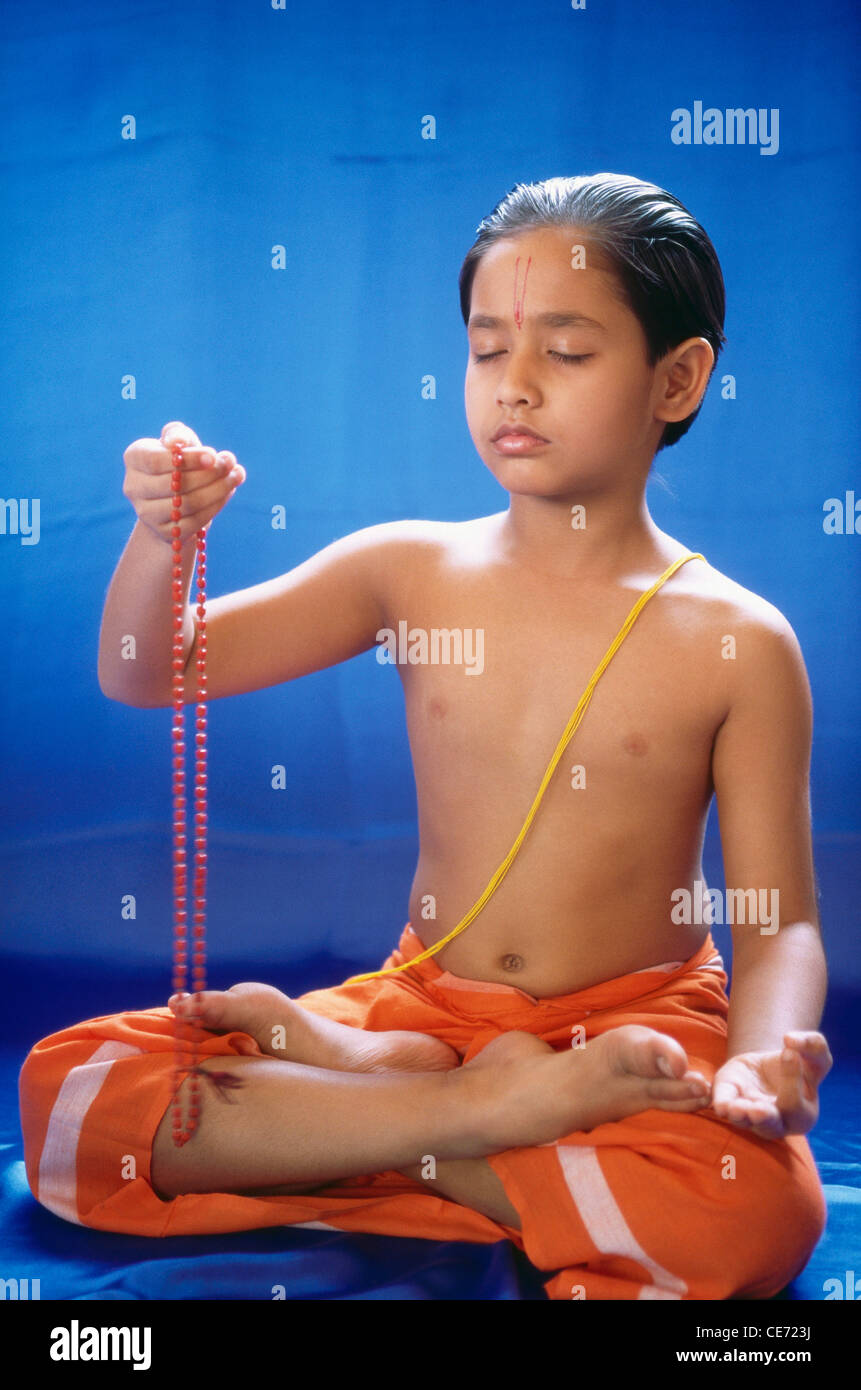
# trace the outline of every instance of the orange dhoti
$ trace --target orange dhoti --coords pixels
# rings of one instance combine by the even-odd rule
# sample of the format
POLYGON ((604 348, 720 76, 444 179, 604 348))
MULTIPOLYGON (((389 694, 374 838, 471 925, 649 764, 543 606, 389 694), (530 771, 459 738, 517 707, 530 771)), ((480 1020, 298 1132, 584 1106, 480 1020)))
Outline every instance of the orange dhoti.
MULTIPOLYGON (((91 1019, 37 1042, 20 1072, 20 1097, 27 1175, 33 1195, 57 1216, 93 1229, 154 1236, 218 1233, 282 1225, 486 1243, 510 1239, 540 1271, 548 1272, 545 1288, 552 1299, 712 1299, 771 1297, 802 1270, 824 1229, 826 1210, 821 1183, 805 1137, 767 1141, 719 1120, 711 1109, 682 1114, 654 1109, 546 1144, 503 1151, 487 1159, 522 1222, 518 1231, 433 1192, 433 1177, 414 1182, 394 1170, 341 1180, 307 1195, 253 1196, 225 1193, 188 1194, 162 1201, 150 1183, 151 1145, 173 1094, 173 1017, 167 1007, 91 1019)), ((537 1000, 516 987, 468 980, 442 970, 432 957, 399 974, 306 993, 297 1001, 309 1011, 370 1031, 415 1030, 442 1039, 468 1061, 501 1032, 530 1031, 559 1051, 625 1024, 642 1024, 673 1036, 686 1049, 690 1066, 711 1079, 726 1057, 728 999, 723 963, 710 936, 690 960, 651 967, 562 996, 537 1000)), ((201 1059, 236 1054, 246 1034, 203 1034, 201 1059)), ((419 955, 423 945, 408 924, 387 968, 419 955)))

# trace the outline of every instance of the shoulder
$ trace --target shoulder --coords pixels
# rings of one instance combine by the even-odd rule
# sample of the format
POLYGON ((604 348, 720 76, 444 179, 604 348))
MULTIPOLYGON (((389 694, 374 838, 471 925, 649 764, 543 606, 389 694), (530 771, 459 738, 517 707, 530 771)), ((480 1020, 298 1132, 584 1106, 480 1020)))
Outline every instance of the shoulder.
POLYGON ((365 545, 382 549, 408 551, 413 549, 433 553, 453 552, 460 548, 480 543, 481 538, 492 518, 479 518, 472 520, 455 522, 421 519, 406 519, 377 523, 352 533, 350 538, 365 545))
POLYGON ((800 642, 788 618, 776 605, 701 559, 689 561, 672 577, 695 640, 708 644, 708 656, 719 661, 729 683, 730 704, 739 708, 748 705, 788 716, 792 710, 805 721, 809 716, 811 702, 809 681, 800 642))
POLYGON ((787 617, 772 602, 734 580, 703 559, 691 559, 672 576, 670 591, 687 602, 691 617, 710 629, 724 628, 728 636, 734 635, 764 651, 786 649, 800 651, 797 637, 787 617))
POLYGON ((404 579, 411 575, 429 576, 432 572, 480 564, 489 554, 489 517, 460 522, 450 522, 419 519, 407 519, 378 523, 353 533, 344 540, 354 549, 364 552, 375 564, 381 577, 404 579))

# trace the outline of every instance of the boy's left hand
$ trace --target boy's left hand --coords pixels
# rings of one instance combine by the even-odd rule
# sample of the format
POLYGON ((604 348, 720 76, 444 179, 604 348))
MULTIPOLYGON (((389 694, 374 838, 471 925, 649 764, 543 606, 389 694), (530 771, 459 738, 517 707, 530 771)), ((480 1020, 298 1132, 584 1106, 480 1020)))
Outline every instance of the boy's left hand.
POLYGON ((743 1053, 732 1057, 717 1071, 713 1079, 710 1107, 722 1119, 766 1139, 779 1139, 791 1134, 806 1134, 815 1124, 819 1115, 818 1087, 831 1068, 833 1060, 825 1037, 817 1031, 798 1031, 784 1034, 785 1051, 743 1053))

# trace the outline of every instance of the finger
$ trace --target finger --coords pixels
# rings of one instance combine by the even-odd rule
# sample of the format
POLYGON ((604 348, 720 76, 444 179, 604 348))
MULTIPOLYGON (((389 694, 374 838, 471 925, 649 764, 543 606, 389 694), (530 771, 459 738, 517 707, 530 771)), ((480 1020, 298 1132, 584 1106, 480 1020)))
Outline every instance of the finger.
MULTIPOLYGON (((123 456, 127 469, 150 475, 162 475, 171 473, 174 465, 174 454, 158 440, 145 438, 134 441, 125 451, 123 456)), ((209 446, 189 447, 183 453, 183 469, 207 467, 211 468, 216 466, 208 461, 217 457, 214 449, 209 446)))
POLYGON ((785 1118, 776 1106, 758 1103, 751 1103, 746 1106, 740 1105, 732 1108, 732 1113, 721 1117, 733 1127, 747 1133, 754 1134, 763 1139, 772 1140, 783 1137, 785 1130, 785 1118))
POLYGON ((778 1096, 782 1099, 785 1094, 787 1104, 800 1104, 806 1099, 816 1098, 819 1076, 814 1066, 801 1051, 786 1047, 782 1053, 780 1059, 780 1080, 778 1088, 778 1096))
POLYGON ((805 1133, 813 1124, 818 1116, 818 1098, 815 1086, 811 1086, 806 1082, 804 1063, 798 1053, 789 1052, 782 1054, 776 1101, 787 1130, 794 1133, 805 1133))
MULTIPOLYGON (((219 467, 219 460, 223 458, 210 446, 189 446, 183 448, 181 458, 181 467, 183 471, 196 469, 212 471, 219 467)), ((172 449, 160 446, 149 471, 156 473, 171 473, 174 469, 176 456, 172 449)), ((224 466, 224 460, 220 466, 224 466)))
MULTIPOLYGON (((190 492, 181 494, 178 499, 180 519, 193 518, 200 512, 214 504, 219 505, 223 504, 238 484, 229 477, 208 478, 206 484, 190 492)), ((174 500, 172 494, 163 492, 151 498, 138 498, 140 515, 151 525, 166 526, 172 522, 174 500)))
POLYGON ((769 1112, 769 1107, 761 1102, 757 1103, 743 1098, 738 1098, 728 1103, 719 1108, 714 1107, 721 1118, 733 1123, 744 1125, 760 1122, 766 1118, 769 1112))
POLYGON ((819 1031, 809 1031, 807 1032, 792 1032, 784 1035, 785 1046, 800 1053, 817 1079, 822 1080, 832 1068, 833 1058, 826 1039, 819 1031))
POLYGON ((180 442, 194 446, 199 446, 201 442, 196 434, 190 427, 179 421, 170 421, 162 429, 160 441, 165 447, 170 448, 172 444, 180 442))
MULTIPOLYGON (((181 496, 179 522, 182 540, 211 520, 230 499, 238 486, 237 482, 228 477, 218 479, 190 494, 181 496)), ((164 530, 173 525, 172 499, 168 497, 140 503, 139 515, 150 526, 164 530)))
MULTIPOLYGON (((225 475, 230 474, 239 482, 244 481, 246 476, 245 470, 231 451, 221 451, 217 453, 209 446, 184 449, 182 456, 182 470, 200 469, 208 472, 210 476, 217 474, 225 475)), ((166 461, 163 468, 151 470, 172 473, 174 465, 174 455, 164 450, 166 461)), ((185 484, 185 477, 183 477, 183 491, 187 490, 185 484)))
POLYGON ((749 1132, 764 1140, 773 1141, 785 1138, 787 1131, 784 1118, 778 1113, 775 1117, 758 1124, 750 1125, 749 1132))
MULTIPOLYGON (((162 499, 172 496, 172 455, 166 454, 167 467, 136 470, 136 476, 130 479, 127 473, 123 489, 127 496, 131 494, 138 500, 143 501, 162 499)), ((225 478, 232 472, 237 475, 235 480, 239 481, 239 468, 232 470, 226 461, 219 462, 219 456, 209 450, 213 463, 205 464, 205 453, 200 462, 206 466, 196 467, 190 462, 183 462, 183 470, 181 478, 181 494, 185 495, 211 484, 217 479, 225 478)))

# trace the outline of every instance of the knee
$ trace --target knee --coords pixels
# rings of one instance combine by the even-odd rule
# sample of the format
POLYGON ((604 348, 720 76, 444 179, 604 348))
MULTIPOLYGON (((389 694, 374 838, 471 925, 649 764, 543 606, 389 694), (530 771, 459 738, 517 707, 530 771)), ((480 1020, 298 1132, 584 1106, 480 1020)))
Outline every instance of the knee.
MULTIPOLYGON (((112 1150, 109 1163, 101 1161, 104 1132, 103 1088, 116 1061, 139 1054, 141 1050, 122 1041, 94 1036, 89 1025, 78 1026, 45 1037, 33 1046, 23 1062, 18 1079, 19 1110, 27 1180, 34 1197, 54 1214, 80 1224, 84 1207, 110 1194, 103 1190, 115 1155, 112 1150)), ((115 1144, 127 1158, 130 1144, 115 1144)))
POLYGON ((41 1167, 46 1168, 50 1162, 54 1140, 49 1137, 52 1130, 51 1123, 66 1076, 81 1061, 74 1048, 59 1042, 60 1035, 50 1035, 34 1044, 27 1055, 19 1072, 18 1083, 19 1112, 26 1176, 31 1192, 41 1201, 39 1176, 41 1167))
POLYGON ((827 1210, 822 1186, 807 1144, 797 1138, 770 1143, 756 1153, 743 1152, 736 1177, 721 1183, 724 1189, 710 1223, 714 1262, 729 1282, 721 1297, 771 1298, 802 1272, 825 1229, 827 1210))
POLYGON ((18 1083, 19 1111, 27 1174, 31 1189, 35 1189, 33 1163, 37 1152, 43 1145, 51 1113, 66 1073, 72 1069, 78 1059, 69 1054, 65 1066, 55 1046, 56 1035, 50 1035, 34 1044, 27 1055, 19 1072, 18 1083))
POLYGON ((767 1213, 758 1212, 756 1218, 762 1235, 758 1246, 759 1264, 757 1275, 745 1291, 749 1297, 771 1298, 803 1271, 825 1230, 827 1219, 827 1209, 824 1192, 812 1158, 808 1150, 809 1160, 797 1159, 786 1172, 783 1179, 768 1196, 767 1213))

